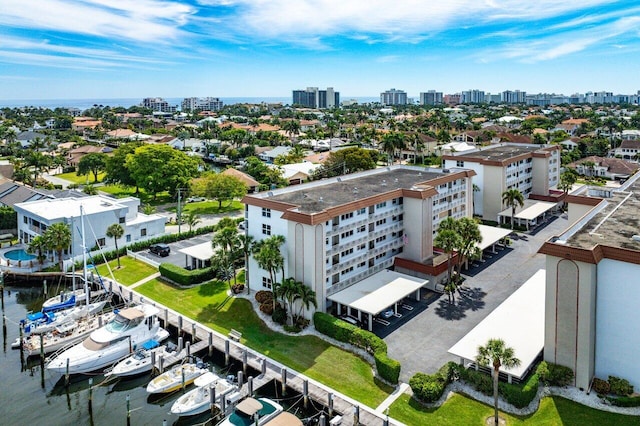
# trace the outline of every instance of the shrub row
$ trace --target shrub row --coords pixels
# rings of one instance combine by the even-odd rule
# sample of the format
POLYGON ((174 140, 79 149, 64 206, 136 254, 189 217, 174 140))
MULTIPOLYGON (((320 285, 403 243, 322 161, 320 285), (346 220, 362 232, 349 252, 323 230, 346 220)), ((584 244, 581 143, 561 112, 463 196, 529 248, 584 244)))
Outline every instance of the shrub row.
POLYGON ((431 403, 437 401, 442 395, 446 387, 453 379, 454 375, 457 370, 457 365, 453 362, 449 362, 442 367, 434 374, 417 373, 410 379, 409 384, 415 397, 421 401, 431 403))
POLYGON ((349 343, 361 348, 374 355, 378 374, 385 380, 394 384, 398 383, 401 367, 399 362, 388 357, 387 354, 387 345, 381 338, 370 332, 359 328, 346 322, 325 313, 320 312, 316 312, 313 319, 315 327, 319 332, 340 341, 349 343))
POLYGON ((178 284, 186 286, 201 283, 215 278, 216 273, 216 269, 212 267, 201 269, 188 270, 176 265, 168 263, 163 263, 159 265, 159 271, 162 276, 178 284))
POLYGON ((470 385, 474 387, 477 391, 487 395, 493 395, 493 382, 492 377, 482 372, 471 369, 464 368, 463 366, 458 366, 458 374, 459 378, 466 382, 470 385))
POLYGON ((597 394, 602 395, 606 395, 611 394, 622 397, 626 397, 634 392, 634 387, 630 384, 628 380, 624 379, 614 376, 609 376, 607 381, 598 378, 594 378, 592 384, 592 388, 597 394))
POLYGON ((536 372, 543 383, 550 386, 567 386, 572 383, 574 376, 573 372, 570 368, 558 364, 548 363, 546 361, 542 361, 537 367, 536 372))
POLYGON ((612 405, 620 407, 640 407, 640 396, 630 397, 624 396, 622 397, 607 397, 607 400, 611 402, 612 405))
POLYGON ((518 385, 500 382, 499 385, 499 392, 507 402, 518 408, 523 408, 528 406, 535 397, 537 393, 539 385, 539 377, 537 373, 529 374, 528 378, 525 382, 518 385))

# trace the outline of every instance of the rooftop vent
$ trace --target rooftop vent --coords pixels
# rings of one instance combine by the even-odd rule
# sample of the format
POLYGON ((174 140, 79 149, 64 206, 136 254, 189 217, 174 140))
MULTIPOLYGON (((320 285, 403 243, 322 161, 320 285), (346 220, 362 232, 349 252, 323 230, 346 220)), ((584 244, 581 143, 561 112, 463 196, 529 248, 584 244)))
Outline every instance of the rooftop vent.
POLYGON ((394 181, 396 183, 398 183, 398 178, 395 178, 394 181))
POLYGON ((640 235, 633 235, 631 238, 633 241, 640 242, 640 235))
POLYGON ((385 179, 383 179, 381 184, 382 186, 386 186, 386 184, 387 184, 385 179))
POLYGON ((445 173, 450 173, 450 170, 448 169, 443 169, 442 172, 445 173))
POLYGON ((268 197, 271 197, 275 194, 271 191, 268 191, 267 193, 268 197))
POLYGON ((356 187, 353 188, 353 193, 356 194, 358 193, 358 188, 356 187))
POLYGON ((342 182, 342 180, 339 176, 337 179, 337 182, 342 182))
POLYGON ((318 199, 319 202, 323 202, 323 197, 319 197, 319 201, 318 199))

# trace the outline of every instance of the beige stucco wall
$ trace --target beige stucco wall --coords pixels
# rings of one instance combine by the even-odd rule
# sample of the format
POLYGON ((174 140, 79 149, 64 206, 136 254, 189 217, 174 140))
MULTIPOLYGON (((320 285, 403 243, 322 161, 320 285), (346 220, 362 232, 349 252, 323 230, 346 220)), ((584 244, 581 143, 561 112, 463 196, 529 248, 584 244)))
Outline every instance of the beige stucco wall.
POLYGON ((532 176, 532 191, 534 194, 545 195, 549 195, 549 158, 539 158, 533 157, 532 176))
POLYGON ((568 203, 568 220, 569 222, 568 227, 572 226, 585 215, 595 207, 593 206, 582 204, 568 203))
POLYGON ((544 360, 569 367, 575 372, 575 386, 587 390, 595 368, 595 312, 597 269, 595 265, 559 258, 552 256, 546 256, 545 336, 544 360))
POLYGON ((506 175, 505 168, 498 166, 491 166, 485 165, 484 167, 483 204, 483 218, 487 220, 497 221, 498 213, 503 210, 502 203, 502 194, 506 189, 506 175))
MULTIPOLYGON (((325 304, 326 298, 324 268, 326 256, 324 246, 324 225, 307 225, 290 221, 289 224, 289 234, 292 238, 288 240, 286 245, 288 250, 289 259, 294 259, 294 261, 289 263, 289 275, 313 289, 316 293, 316 299, 318 306, 318 310, 325 311, 325 304)), ((313 307, 310 312, 306 312, 308 316, 313 314, 313 307)))
POLYGON ((431 218, 432 213, 432 198, 428 198, 424 200, 405 197, 403 201, 404 205, 403 220, 405 233, 408 237, 408 241, 403 250, 402 257, 415 261, 420 262, 432 256, 433 252, 431 218))

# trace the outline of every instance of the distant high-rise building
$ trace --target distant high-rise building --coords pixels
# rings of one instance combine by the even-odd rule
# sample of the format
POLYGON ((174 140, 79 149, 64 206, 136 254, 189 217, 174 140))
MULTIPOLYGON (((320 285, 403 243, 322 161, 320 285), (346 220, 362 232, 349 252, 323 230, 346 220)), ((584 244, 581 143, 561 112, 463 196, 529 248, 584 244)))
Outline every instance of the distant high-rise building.
POLYGON ((206 97, 202 98, 196 97, 191 97, 187 98, 184 98, 181 105, 182 111, 219 111, 223 106, 223 102, 219 98, 211 97, 206 97))
POLYGON ((408 101, 406 92, 402 90, 396 90, 395 88, 391 88, 391 89, 381 93, 380 96, 380 100, 381 104, 386 105, 406 105, 408 101))
POLYGON ((500 101, 504 103, 511 104, 516 104, 525 103, 526 99, 526 92, 518 90, 513 91, 507 90, 501 93, 501 97, 500 101))
POLYGON ((450 94, 444 95, 443 100, 444 103, 448 105, 455 105, 460 104, 461 100, 461 95, 458 93, 454 94, 450 94))
POLYGON ((470 104, 485 103, 485 92, 480 90, 475 89, 473 90, 463 91, 462 94, 461 102, 465 104, 470 104))
POLYGON ((151 98, 144 98, 141 104, 142 107, 149 108, 155 112, 162 112, 173 113, 177 111, 177 106, 169 105, 167 101, 162 98, 158 97, 151 98))
POLYGON ((421 105, 437 105, 443 103, 443 92, 437 92, 434 90, 429 90, 426 92, 421 92, 419 101, 421 105))
POLYGON ((340 104, 339 92, 336 92, 333 87, 329 87, 325 90, 320 90, 316 87, 307 87, 307 90, 293 90, 292 96, 294 105, 300 105, 309 108, 331 108, 338 107, 340 104))

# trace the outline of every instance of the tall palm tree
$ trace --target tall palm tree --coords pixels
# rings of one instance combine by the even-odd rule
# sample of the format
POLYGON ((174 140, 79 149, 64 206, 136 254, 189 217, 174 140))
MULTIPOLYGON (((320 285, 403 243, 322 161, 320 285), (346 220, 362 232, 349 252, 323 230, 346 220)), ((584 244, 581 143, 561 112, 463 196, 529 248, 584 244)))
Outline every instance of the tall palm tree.
POLYGON ((191 210, 185 215, 185 220, 189 227, 189 232, 191 232, 193 228, 194 227, 201 222, 201 217, 195 211, 191 210))
POLYGON ((48 249, 55 251, 58 259, 60 271, 64 271, 63 266, 63 251, 71 246, 72 239, 70 226, 60 221, 49 226, 43 235, 48 249))
POLYGON ((259 267, 269 272, 272 288, 274 295, 273 301, 275 309, 279 284, 276 279, 276 275, 279 269, 282 271, 282 281, 284 281, 284 258, 280 251, 280 246, 284 243, 285 239, 283 236, 278 235, 274 235, 266 239, 259 241, 254 244, 254 257, 259 267))
POLYGON ((106 232, 106 236, 114 239, 115 246, 117 258, 117 266, 119 270, 121 268, 120 259, 120 255, 118 247, 118 239, 122 237, 124 233, 123 227, 119 223, 114 223, 107 228, 106 232))
POLYGON ((455 284, 453 283, 452 270, 453 267, 452 262, 453 254, 456 249, 461 246, 462 242, 460 235, 452 229, 448 229, 440 227, 433 242, 433 245, 443 250, 447 254, 448 270, 448 281, 445 289, 448 295, 450 303, 455 301, 455 297, 454 293, 455 289, 455 284))
POLYGON ((507 208, 511 207, 511 229, 514 229, 514 218, 516 211, 517 206, 524 207, 524 198, 521 192, 517 189, 513 188, 503 192, 502 195, 502 202, 507 208))
POLYGON ((238 244, 239 242, 238 250, 242 253, 244 257, 245 269, 245 282, 247 289, 247 294, 250 294, 249 268, 249 257, 253 250, 254 243, 254 239, 251 235, 245 234, 240 234, 238 237, 238 244))
POLYGON ((499 369, 502 365, 507 368, 511 368, 519 366, 521 362, 515 355, 513 348, 507 347, 502 339, 489 339, 486 345, 478 347, 478 354, 475 361, 481 366, 493 366, 493 380, 494 402, 494 422, 495 426, 499 425, 498 406, 498 391, 499 369))
POLYGON ((299 316, 302 316, 304 312, 304 309, 309 309, 312 304, 316 309, 317 307, 316 293, 310 287, 306 285, 302 285, 299 290, 299 299, 301 304, 299 316))
POLYGON ((29 242, 27 252, 36 254, 39 264, 42 265, 46 257, 45 253, 48 248, 46 239, 41 235, 37 235, 29 242))
POLYGON ((289 325, 293 325, 293 304, 299 297, 300 288, 304 285, 301 282, 297 281, 294 278, 290 277, 283 280, 282 284, 278 287, 278 294, 286 303, 287 309, 287 322, 289 325))
POLYGON ((220 251, 222 256, 226 258, 227 264, 233 267, 233 271, 234 285, 236 282, 235 266, 234 268, 235 255, 238 245, 238 230, 234 227, 226 227, 218 230, 214 235, 212 239, 212 244, 214 248, 218 248, 220 251))

